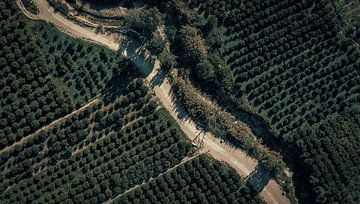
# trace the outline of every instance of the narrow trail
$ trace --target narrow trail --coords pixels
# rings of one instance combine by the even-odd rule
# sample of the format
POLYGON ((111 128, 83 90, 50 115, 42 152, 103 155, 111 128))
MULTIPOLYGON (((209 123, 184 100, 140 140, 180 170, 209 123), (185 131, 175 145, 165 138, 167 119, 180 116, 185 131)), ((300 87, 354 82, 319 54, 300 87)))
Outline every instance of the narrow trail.
MULTIPOLYGON (((194 121, 186 114, 185 110, 182 106, 176 99, 174 92, 168 80, 160 69, 160 63, 158 59, 153 63, 149 62, 149 59, 142 53, 139 54, 135 43, 135 47, 127 46, 123 47, 119 47, 119 40, 109 35, 97 34, 94 30, 86 29, 64 17, 60 13, 55 13, 46 0, 34 0, 39 10, 38 18, 52 23, 63 32, 71 35, 77 37, 101 44, 115 51, 121 48, 121 53, 126 57, 133 61, 136 66, 145 73, 149 73, 145 80, 152 86, 155 94, 162 104, 176 121, 180 127, 190 140, 194 140, 198 134, 204 134, 203 145, 200 152, 206 152, 211 156, 230 165, 244 178, 254 171, 258 162, 254 159, 249 157, 245 152, 240 149, 227 145, 210 133, 198 128, 194 121)), ((260 194, 267 204, 285 204, 290 203, 289 199, 282 194, 281 188, 274 180, 270 180, 263 190, 260 194)), ((60 121, 55 121, 49 125, 60 121)))
POLYGON ((14 143, 10 146, 8 146, 1 150, 0 153, 1 154, 4 152, 8 151, 15 147, 17 145, 23 144, 30 139, 41 132, 48 129, 65 120, 75 114, 77 114, 84 110, 91 105, 100 101, 98 98, 94 98, 96 99, 92 99, 78 109, 68 114, 67 115, 56 120, 55 120, 49 124, 39 129, 35 132, 23 138, 19 141, 14 143))
POLYGON ((105 204, 112 203, 113 200, 115 200, 120 197, 142 186, 149 183, 151 181, 160 177, 165 174, 170 172, 174 170, 181 165, 200 156, 200 155, 204 153, 205 152, 200 152, 202 153, 198 153, 190 157, 185 157, 180 163, 176 165, 171 168, 170 168, 164 172, 160 174, 156 177, 154 178, 150 178, 150 179, 127 190, 123 193, 118 195, 114 198, 103 203, 105 204))

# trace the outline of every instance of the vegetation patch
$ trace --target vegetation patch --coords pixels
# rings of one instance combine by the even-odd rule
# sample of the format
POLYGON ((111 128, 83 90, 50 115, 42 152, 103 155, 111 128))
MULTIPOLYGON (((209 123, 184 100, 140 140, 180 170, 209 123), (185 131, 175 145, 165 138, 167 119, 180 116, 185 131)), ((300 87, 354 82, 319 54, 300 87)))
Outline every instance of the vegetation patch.
MULTIPOLYGON (((193 154, 192 146, 174 120, 165 109, 160 106, 141 78, 131 62, 121 57, 120 54, 103 48, 64 36, 51 26, 45 23, 31 22, 23 17, 13 1, 0 2, 2 19, 0 23, 1 31, 0 43, 3 49, 0 50, 1 80, 1 112, 0 135, 1 139, 0 158, 0 200, 5 203, 100 203, 112 200, 132 188, 160 175, 179 164, 183 159, 193 154)), ((235 192, 230 192, 236 200, 261 201, 252 190, 246 190, 238 199, 239 177, 227 167, 224 171, 230 171, 235 179, 227 182, 227 174, 221 181, 215 180, 217 174, 212 175, 213 183, 222 182, 235 192)), ((213 165, 217 172, 222 172, 223 165, 218 161, 215 166, 210 159, 202 159, 203 170, 213 165)), ((195 185, 195 180, 188 180, 186 185, 195 185)), ((158 50, 156 41, 153 48, 158 50)))

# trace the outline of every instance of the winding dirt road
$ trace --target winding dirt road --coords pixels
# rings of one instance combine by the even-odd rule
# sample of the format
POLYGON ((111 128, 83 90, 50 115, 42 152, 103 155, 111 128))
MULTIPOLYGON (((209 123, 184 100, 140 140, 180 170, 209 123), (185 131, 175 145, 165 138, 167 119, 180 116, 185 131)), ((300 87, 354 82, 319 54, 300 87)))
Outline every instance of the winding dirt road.
POLYGON ((177 122, 183 131, 188 137, 192 142, 199 133, 199 136, 204 137, 203 141, 203 145, 202 149, 216 159, 227 163, 237 170, 242 177, 246 177, 253 171, 257 165, 257 161, 247 156, 244 152, 237 148, 234 148, 222 142, 209 132, 206 132, 199 128, 197 126, 193 120, 187 116, 185 110, 178 100, 176 100, 174 93, 170 84, 167 78, 163 77, 158 77, 163 73, 158 69, 160 68, 159 63, 160 63, 157 59, 151 74, 145 79, 150 83, 155 84, 159 84, 161 85, 156 85, 152 88, 157 97, 161 102, 164 107, 169 111, 172 116, 177 122), (155 80, 163 78, 163 82, 159 83, 155 80))
MULTIPOLYGON (((163 105, 177 122, 189 139, 193 141, 198 134, 204 134, 203 145, 201 150, 206 152, 217 160, 222 161, 228 164, 232 167, 244 178, 250 175, 250 173, 254 171, 257 165, 257 160, 249 157, 245 152, 238 148, 236 148, 224 143, 219 139, 209 132, 205 132, 197 126, 193 120, 187 116, 184 108, 176 98, 173 90, 167 78, 159 75, 163 75, 160 69, 160 62, 156 59, 151 73, 145 79, 150 83, 154 85, 153 90, 163 105), (162 80, 162 82, 158 82, 157 80, 162 80)), ((289 204, 290 200, 282 194, 281 188, 275 181, 271 179, 260 194, 266 203, 271 204, 289 204)))
POLYGON ((113 50, 118 50, 120 41, 119 35, 115 34, 111 34, 107 35, 99 33, 96 33, 95 29, 88 29, 81 26, 69 20, 59 13, 54 12, 54 9, 49 4, 47 0, 33 0, 39 10, 39 14, 35 15, 25 9, 21 1, 22 0, 16 0, 17 4, 26 16, 30 18, 35 20, 40 19, 51 23, 58 28, 63 32, 68 34, 74 37, 79 38, 99 44, 103 45, 113 50))
MULTIPOLYGON (((133 55, 135 60, 135 65, 139 66, 142 70, 144 67, 152 69, 151 73, 145 78, 149 83, 153 85, 153 90, 162 104, 170 113, 190 140, 194 140, 199 133, 204 135, 203 145, 200 151, 205 151, 216 159, 225 162, 234 168, 242 177, 246 178, 250 173, 254 171, 257 164, 256 160, 247 156, 245 152, 239 149, 233 147, 222 142, 209 132, 205 132, 196 125, 187 115, 184 109, 176 99, 174 93, 168 80, 166 77, 158 77, 162 74, 160 70, 160 63, 157 59, 153 66, 147 59, 140 57, 135 53, 123 52, 123 54, 131 59, 133 55), (161 83, 156 80, 162 78, 161 83)), ((113 36, 109 35, 97 34, 94 30, 86 29, 64 17, 59 13, 55 13, 46 0, 34 0, 39 9, 38 18, 52 23, 62 31, 73 36, 101 44, 113 50, 119 50, 119 41, 113 36)), ((267 203, 280 204, 285 204, 290 203, 289 199, 283 195, 280 187, 275 181, 270 181, 260 194, 267 203)))

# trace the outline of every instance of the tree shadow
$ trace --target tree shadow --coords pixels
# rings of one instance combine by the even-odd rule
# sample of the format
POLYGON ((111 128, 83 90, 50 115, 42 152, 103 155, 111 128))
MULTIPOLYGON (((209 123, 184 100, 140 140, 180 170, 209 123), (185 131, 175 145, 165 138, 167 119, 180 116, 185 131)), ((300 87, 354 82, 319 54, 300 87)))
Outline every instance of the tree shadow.
POLYGON ((154 86, 161 86, 164 82, 165 77, 166 79, 166 74, 161 70, 159 70, 156 74, 151 80, 151 84, 154 86))
MULTIPOLYGON (((153 87, 159 87, 165 82, 166 74, 163 70, 159 69, 157 72, 153 72, 154 67, 156 62, 155 58, 148 56, 142 49, 143 45, 138 40, 130 39, 125 39, 120 44, 118 52, 125 56, 132 62, 138 73, 140 73, 144 77, 151 77, 150 85, 153 87), (155 74, 154 76, 150 76, 151 74, 155 74)), ((178 119, 183 121, 189 118, 187 113, 181 102, 176 96, 175 91, 171 86, 169 93, 166 93, 175 104, 171 107, 173 111, 175 111, 178 119)))
POLYGON ((185 108, 182 104, 182 103, 178 98, 175 93, 175 92, 172 87, 171 90, 170 88, 171 92, 170 91, 169 95, 174 103, 175 104, 174 107, 172 107, 175 112, 177 113, 177 117, 181 120, 186 120, 190 117, 189 116, 185 108))
POLYGON ((260 193, 268 183, 271 178, 272 178, 270 172, 269 172, 260 164, 258 164, 255 169, 247 178, 247 185, 252 187, 256 192, 260 193))
POLYGON ((111 78, 106 84, 104 88, 103 88, 101 92, 102 100, 105 104, 108 104, 115 100, 116 98, 122 94, 127 87, 128 84, 136 78, 137 78, 142 75, 135 67, 131 61, 127 59, 124 59, 124 61, 122 61, 121 70, 114 72, 111 78))
POLYGON ((146 55, 142 48, 142 44, 138 41, 134 40, 124 39, 120 44, 118 52, 122 53, 125 56, 130 60, 131 60, 138 70, 140 72, 145 76, 147 76, 151 73, 154 66, 155 60, 151 57, 146 55))

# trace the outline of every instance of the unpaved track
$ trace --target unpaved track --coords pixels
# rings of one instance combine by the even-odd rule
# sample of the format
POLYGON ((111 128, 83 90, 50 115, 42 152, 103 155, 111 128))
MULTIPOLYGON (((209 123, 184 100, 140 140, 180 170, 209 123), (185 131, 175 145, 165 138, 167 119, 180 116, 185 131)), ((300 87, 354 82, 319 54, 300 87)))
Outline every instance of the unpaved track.
POLYGON ((275 180, 271 179, 265 187, 260 194, 260 196, 267 202, 265 203, 278 204, 290 204, 290 200, 285 196, 282 193, 281 187, 277 184, 275 180))
POLYGON ((77 114, 84 110, 88 107, 100 101, 98 98, 94 98, 96 99, 92 99, 89 101, 84 105, 78 109, 70 113, 63 117, 56 120, 55 120, 49 124, 39 129, 35 132, 23 138, 19 141, 14 143, 10 146, 8 146, 1 150, 0 153, 1 154, 6 151, 8 151, 15 147, 17 145, 23 144, 30 139, 41 132, 48 129, 65 120, 75 114, 77 114))
MULTIPOLYGON (((257 165, 257 161, 247 156, 245 152, 237 148, 235 148, 227 144, 221 142, 221 140, 217 138, 209 132, 205 132, 200 128, 198 128, 194 121, 190 118, 186 114, 185 110, 175 98, 175 96, 171 86, 167 78, 164 78, 163 82, 159 85, 154 85, 153 89, 156 95, 160 100, 163 105, 170 113, 190 140, 194 140, 196 136, 200 133, 201 137, 205 134, 203 141, 203 147, 204 151, 218 160, 223 161, 227 163, 233 167, 242 177, 246 177, 253 171, 257 165)), ((159 71, 159 61, 156 61, 152 72, 146 79, 150 83, 157 84, 157 82, 153 80, 157 74, 161 74, 159 71)))
MULTIPOLYGON (((156 95, 160 100, 163 105, 170 113, 190 140, 194 140, 199 133, 204 134, 202 151, 206 152, 217 160, 222 161, 228 164, 232 167, 244 178, 250 175, 250 173, 254 171, 258 161, 247 156, 245 152, 238 148, 233 147, 224 143, 209 132, 203 133, 204 131, 197 127, 194 121, 189 118, 181 104, 177 101, 173 90, 167 78, 158 76, 162 74, 159 70, 160 66, 159 67, 160 62, 156 60, 151 73, 147 76, 146 80, 150 83, 154 85, 153 89, 156 95), (162 79, 164 80, 160 83, 155 80, 162 79)), ((286 196, 282 195, 281 187, 273 180, 271 179, 260 194, 267 204, 287 204, 291 202, 286 196)))
POLYGON ((34 19, 40 19, 44 20, 53 24, 57 27, 62 31, 70 35, 75 37, 80 38, 96 43, 104 45, 110 49, 117 51, 119 47, 119 36, 115 35, 108 35, 96 33, 94 29, 89 29, 82 27, 79 25, 66 18, 59 13, 55 13, 53 8, 49 4, 46 0, 33 0, 39 10, 39 14, 37 15, 32 14, 25 9, 20 1, 21 0, 16 0, 17 4, 27 17, 34 19))
MULTIPOLYGON (((37 15, 39 18, 52 23, 65 33, 88 40, 99 43, 113 50, 118 50, 119 46, 119 42, 114 37, 101 34, 96 34, 94 30, 86 29, 72 22, 64 17, 60 13, 55 13, 46 0, 34 0, 39 9, 39 14, 37 15)), ((255 170, 257 163, 255 159, 248 157, 244 151, 223 143, 213 135, 210 132, 200 134, 205 134, 202 151, 204 151, 216 159, 225 162, 234 168, 241 176, 246 178, 251 172, 255 170)), ((164 78, 163 83, 155 83, 161 85, 155 85, 153 89, 156 95, 160 100, 163 105, 170 113, 190 140, 193 140, 201 132, 203 132, 187 115, 184 109, 178 101, 176 101, 174 93, 167 78, 164 78)), ((279 185, 275 182, 271 180, 260 194, 267 203, 280 204, 285 204, 290 203, 289 199, 282 195, 282 191, 279 185)), ((129 57, 131 59, 135 61, 135 65, 140 66, 140 69, 151 64, 147 60, 133 53, 122 52, 126 54, 124 55, 135 56, 135 58, 129 57)), ((160 74, 159 67, 160 62, 156 60, 151 73, 145 78, 149 83, 154 84, 154 79, 160 74)))

